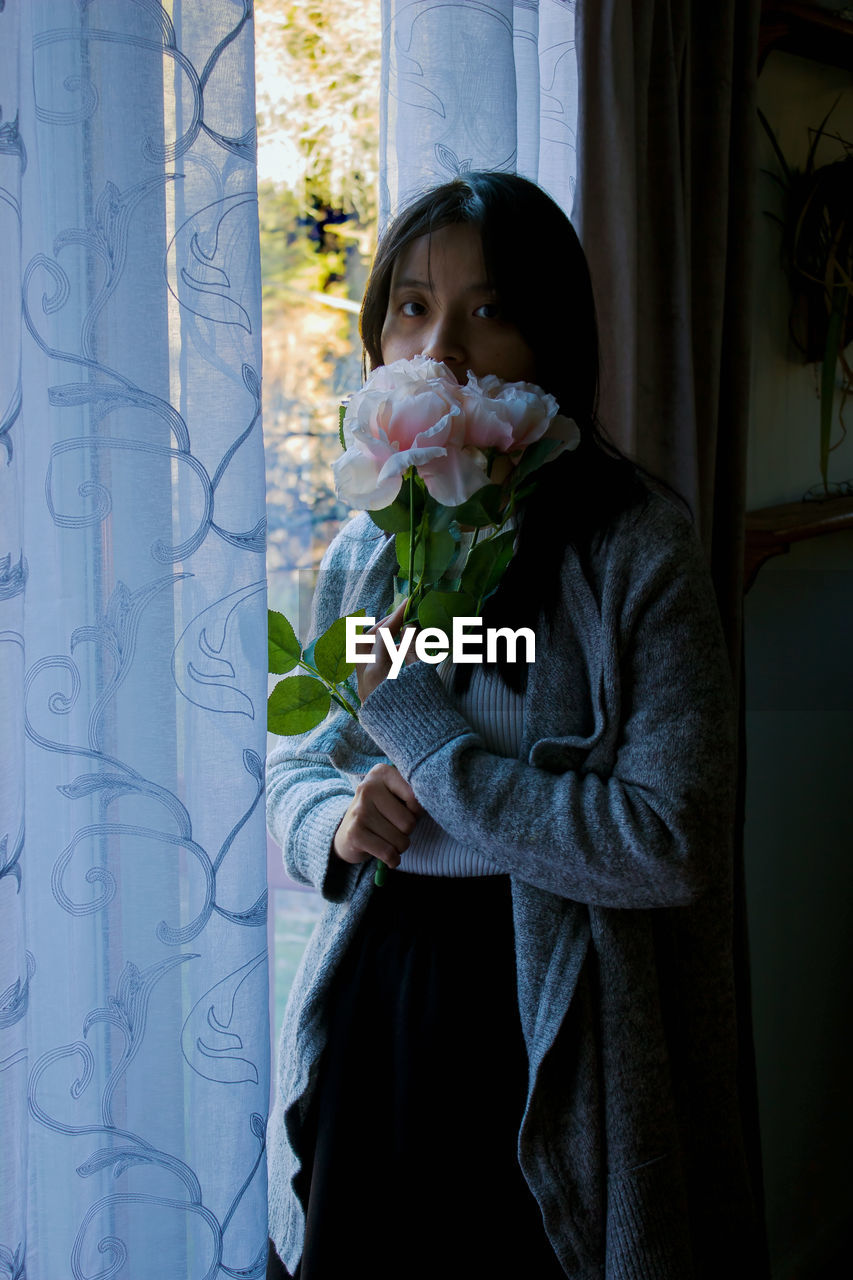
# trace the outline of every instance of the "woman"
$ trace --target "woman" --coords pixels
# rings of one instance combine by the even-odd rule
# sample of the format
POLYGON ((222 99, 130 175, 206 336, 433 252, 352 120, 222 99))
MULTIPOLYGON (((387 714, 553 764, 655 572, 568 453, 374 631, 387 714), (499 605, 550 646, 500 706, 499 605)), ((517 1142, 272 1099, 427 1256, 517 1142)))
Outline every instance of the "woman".
MULTIPOLYGON (((444 673, 415 660, 390 681, 382 653, 359 670, 360 723, 341 713, 270 757, 268 815, 291 875, 320 889, 329 902, 295 981, 283 1031, 278 1102, 269 1128, 271 1275, 401 1277, 506 1275, 647 1280, 755 1276, 753 1208, 744 1164, 735 1081, 735 1038, 730 942, 733 734, 728 671, 707 573, 689 519, 604 442, 596 424, 597 340, 592 292, 582 251, 567 218, 537 187, 511 174, 470 174, 424 195, 400 215, 380 244, 362 309, 362 338, 371 367, 422 352, 445 363, 463 381, 468 371, 539 383, 580 426, 581 446, 542 468, 520 518, 516 553, 483 622, 536 628, 536 660, 444 673), (382 889, 373 888, 372 858, 396 868, 382 889)), ((314 606, 317 631, 356 606, 382 617, 392 598, 393 543, 362 514, 343 530, 326 555, 314 606)))

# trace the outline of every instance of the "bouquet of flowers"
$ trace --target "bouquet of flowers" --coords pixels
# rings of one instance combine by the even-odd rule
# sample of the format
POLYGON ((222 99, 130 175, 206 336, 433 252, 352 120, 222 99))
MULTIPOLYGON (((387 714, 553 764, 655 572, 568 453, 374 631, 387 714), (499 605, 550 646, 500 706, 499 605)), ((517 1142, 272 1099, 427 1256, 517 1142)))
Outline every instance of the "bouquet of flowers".
MULTIPOLYGON (((448 634, 456 617, 480 617, 485 600, 496 590, 514 551, 516 508, 533 488, 532 473, 563 451, 576 448, 581 436, 575 423, 559 414, 556 400, 536 385, 468 374, 467 383, 460 384, 445 364, 421 356, 378 367, 347 403, 339 424, 343 452, 333 465, 337 495, 352 508, 369 511, 377 526, 395 537, 398 565, 395 605, 406 599, 404 620, 448 634)), ((341 618, 304 650, 284 615, 269 611, 269 671, 285 675, 299 665, 304 673, 279 682, 269 697, 268 720, 270 731, 284 735, 302 733, 323 721, 333 702, 357 718, 359 699, 348 681, 356 666, 347 660, 346 619, 341 618)))

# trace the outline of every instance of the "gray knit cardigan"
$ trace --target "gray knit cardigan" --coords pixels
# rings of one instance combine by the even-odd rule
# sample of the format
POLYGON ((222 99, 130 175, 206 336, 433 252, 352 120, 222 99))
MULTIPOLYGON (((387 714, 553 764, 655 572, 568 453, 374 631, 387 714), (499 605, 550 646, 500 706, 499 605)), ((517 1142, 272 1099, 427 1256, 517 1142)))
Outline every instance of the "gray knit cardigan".
MULTIPOLYGON (((300 1168, 300 1137, 325 1037, 324 998, 373 888, 371 868, 330 861, 330 843, 357 781, 379 758, 393 761, 424 806, 458 841, 468 842, 511 877, 519 1005, 529 1060, 529 1089, 518 1141, 518 1161, 542 1211, 545 1228, 567 1275, 581 1280, 715 1280, 754 1276, 747 1242, 755 1236, 735 1081, 736 1043, 731 952, 731 856, 734 737, 730 677, 708 574, 692 526, 666 499, 652 493, 598 535, 584 564, 571 548, 563 561, 561 598, 553 627, 542 627, 526 694, 521 759, 489 754, 456 709, 433 667, 416 661, 370 694, 357 723, 340 711, 303 738, 282 741, 268 761, 268 820, 291 877, 320 889, 328 902, 295 979, 282 1031, 277 1102, 269 1124, 270 1233, 287 1268, 294 1271, 302 1249, 305 1212, 292 1184, 300 1168)), ((388 610, 395 557, 392 543, 362 514, 345 528, 327 552, 315 601, 315 630, 361 605, 378 617, 388 610)))

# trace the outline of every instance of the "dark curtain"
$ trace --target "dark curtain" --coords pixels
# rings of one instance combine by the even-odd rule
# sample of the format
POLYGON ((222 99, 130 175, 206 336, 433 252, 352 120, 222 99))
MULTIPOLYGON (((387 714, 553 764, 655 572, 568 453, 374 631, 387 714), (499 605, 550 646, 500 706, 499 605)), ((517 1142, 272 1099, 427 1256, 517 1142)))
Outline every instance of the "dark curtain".
MULTIPOLYGON (((576 15, 579 78, 578 187, 575 214, 595 283, 602 340, 602 422, 614 442, 680 493, 689 502, 712 569, 736 684, 741 680, 744 507, 750 376, 752 242, 754 226, 755 94, 760 0, 578 0, 576 15)), ((735 838, 735 926, 744 1116, 757 1199, 761 1202, 761 1171, 746 929, 741 802, 735 838)), ((744 755, 741 751, 741 792, 743 796, 744 755)))

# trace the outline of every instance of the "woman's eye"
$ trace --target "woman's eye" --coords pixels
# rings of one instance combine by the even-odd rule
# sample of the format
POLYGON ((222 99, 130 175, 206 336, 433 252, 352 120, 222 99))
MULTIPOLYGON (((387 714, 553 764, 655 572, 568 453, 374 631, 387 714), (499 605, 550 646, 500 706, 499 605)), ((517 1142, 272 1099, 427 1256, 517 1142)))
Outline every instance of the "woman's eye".
POLYGON ((476 317, 488 319, 498 319, 500 316, 500 308, 498 303, 484 303, 473 312, 476 317))
POLYGON ((418 301, 410 300, 403 303, 401 307, 401 312, 404 316, 411 317, 418 317, 424 314, 425 310, 424 305, 418 301))

